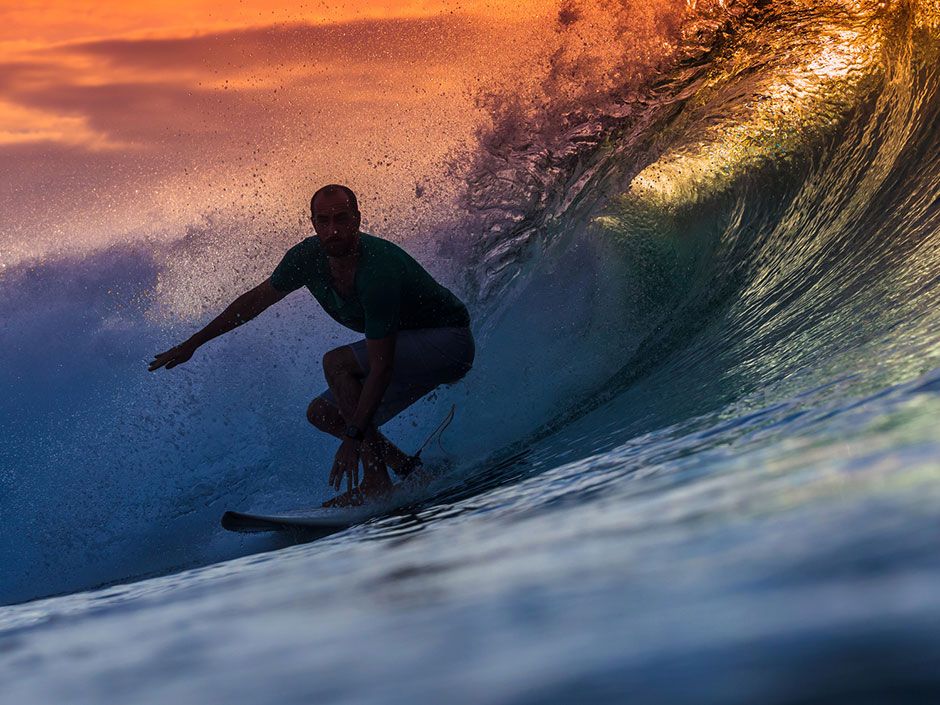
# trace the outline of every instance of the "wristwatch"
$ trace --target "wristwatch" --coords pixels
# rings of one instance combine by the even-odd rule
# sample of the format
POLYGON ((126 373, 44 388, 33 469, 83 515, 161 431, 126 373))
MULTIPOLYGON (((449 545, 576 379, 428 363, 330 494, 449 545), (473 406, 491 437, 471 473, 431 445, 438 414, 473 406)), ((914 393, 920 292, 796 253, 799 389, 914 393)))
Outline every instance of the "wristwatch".
POLYGON ((354 425, 348 425, 345 430, 345 436, 351 439, 359 441, 363 439, 363 433, 361 429, 354 425))

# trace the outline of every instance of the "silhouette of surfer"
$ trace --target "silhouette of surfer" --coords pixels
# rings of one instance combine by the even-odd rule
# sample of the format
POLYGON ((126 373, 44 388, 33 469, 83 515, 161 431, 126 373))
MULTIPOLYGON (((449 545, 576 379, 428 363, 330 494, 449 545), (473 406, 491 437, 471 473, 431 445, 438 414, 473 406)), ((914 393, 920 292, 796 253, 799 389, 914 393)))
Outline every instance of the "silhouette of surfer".
POLYGON ((147 369, 172 368, 189 360, 199 346, 245 323, 298 288, 306 287, 330 316, 343 325, 366 336, 362 340, 330 350, 323 356, 323 367, 328 386, 307 408, 307 419, 319 429, 341 439, 329 477, 329 485, 339 492, 344 478, 348 480, 348 491, 326 502, 323 506, 343 506, 386 494, 393 488, 386 466, 405 478, 421 463, 419 457, 407 455, 380 432, 377 428, 441 384, 451 384, 466 375, 473 363, 475 350, 467 307, 398 245, 360 231, 358 200, 350 188, 332 183, 317 190, 311 200, 311 215, 315 234, 289 249, 270 277, 236 299, 220 315, 183 343, 156 355, 147 369), (359 480, 359 461, 364 466, 361 484, 359 480))

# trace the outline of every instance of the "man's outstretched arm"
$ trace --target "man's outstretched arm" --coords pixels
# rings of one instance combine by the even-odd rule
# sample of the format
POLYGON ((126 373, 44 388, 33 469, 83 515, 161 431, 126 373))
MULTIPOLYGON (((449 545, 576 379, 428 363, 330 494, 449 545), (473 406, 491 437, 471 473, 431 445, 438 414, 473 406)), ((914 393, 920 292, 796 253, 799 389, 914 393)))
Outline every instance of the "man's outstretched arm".
POLYGON ((148 367, 149 372, 164 367, 169 369, 190 359, 196 349, 210 340, 227 332, 254 318, 267 308, 286 296, 288 292, 281 292, 272 286, 269 278, 262 283, 238 297, 218 316, 207 325, 184 342, 171 349, 155 355, 148 367))

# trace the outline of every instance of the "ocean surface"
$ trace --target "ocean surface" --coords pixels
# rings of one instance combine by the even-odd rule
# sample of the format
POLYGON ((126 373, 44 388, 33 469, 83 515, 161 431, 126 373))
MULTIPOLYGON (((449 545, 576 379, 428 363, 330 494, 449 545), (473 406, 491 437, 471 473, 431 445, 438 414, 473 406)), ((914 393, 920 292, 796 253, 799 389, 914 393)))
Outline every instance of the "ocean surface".
MULTIPOLYGON (((459 212, 427 236, 399 239, 469 303, 478 345, 477 364, 463 382, 440 390, 386 426, 387 434, 413 450, 453 403, 457 419, 425 454, 436 479, 404 510, 313 542, 225 533, 217 522, 224 509, 267 511, 317 505, 330 495, 325 481, 334 448, 304 420, 305 405, 322 387, 321 356, 350 337, 327 323, 310 296, 296 294, 175 370, 149 374, 145 364, 212 315, 179 316, 178 293, 210 290, 228 261, 206 262, 226 241, 207 224, 178 240, 139 241, 16 262, 0 270, 0 700, 12 703, 575 703, 937 703, 940 696, 940 8, 934 1, 677 3, 661 24, 646 22, 642 57, 612 44, 628 35, 641 4, 570 5, 557 20, 569 37, 555 56, 558 72, 484 100, 492 118, 462 162, 459 212), (582 23, 607 47, 586 63, 573 54, 582 23)), ((262 246, 267 267, 287 248, 262 246)))

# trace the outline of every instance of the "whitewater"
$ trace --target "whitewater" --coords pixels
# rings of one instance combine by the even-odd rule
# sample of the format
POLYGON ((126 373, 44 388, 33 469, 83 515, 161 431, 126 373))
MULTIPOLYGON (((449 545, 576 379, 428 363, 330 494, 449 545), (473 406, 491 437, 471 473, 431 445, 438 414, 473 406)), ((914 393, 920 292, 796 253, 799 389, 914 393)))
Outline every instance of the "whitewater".
POLYGON ((427 492, 401 511, 311 543, 225 533, 217 523, 225 509, 265 511, 316 505, 330 496, 325 479, 335 446, 309 427, 303 409, 322 387, 321 355, 350 338, 300 293, 202 350, 188 363, 160 377, 146 373, 149 358, 187 336, 214 312, 180 315, 182 304, 271 269, 299 231, 253 247, 248 274, 218 254, 234 226, 210 222, 191 227, 182 239, 153 239, 16 262, 0 270, 0 521, 0 683, 9 702, 562 703, 935 703, 940 692, 940 82, 940 7, 934 2, 773 2, 683 3, 643 25, 650 44, 613 52, 641 11, 632 2, 566 6, 557 19, 567 33, 547 76, 481 97, 491 117, 472 152, 461 156, 460 217, 442 217, 430 235, 400 242, 470 305, 477 345, 477 365, 461 383, 439 391, 384 427, 404 449, 414 449, 454 403, 457 418, 426 456, 437 475, 427 492), (606 46, 587 64, 572 57, 580 26, 606 46))

